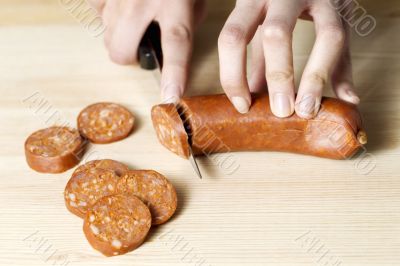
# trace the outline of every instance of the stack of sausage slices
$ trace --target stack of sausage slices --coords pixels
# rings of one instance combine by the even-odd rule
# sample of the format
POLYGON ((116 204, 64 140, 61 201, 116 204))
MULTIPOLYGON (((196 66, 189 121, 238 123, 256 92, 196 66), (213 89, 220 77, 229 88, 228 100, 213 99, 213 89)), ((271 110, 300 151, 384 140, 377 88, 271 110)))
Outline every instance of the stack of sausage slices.
MULTIPOLYGON (((171 218, 177 207, 177 196, 174 187, 164 176, 154 170, 131 170, 125 165, 116 161, 107 159, 91 161, 78 167, 73 173, 65 189, 65 203, 69 211, 84 219, 83 231, 90 244, 97 250, 107 256, 114 256, 124 254, 137 248, 143 243, 152 225, 161 225, 171 218)), ((112 103, 98 103, 86 107, 79 115, 77 120, 78 130, 71 128, 55 126, 37 131, 29 136, 25 143, 25 154, 28 165, 36 171, 46 173, 60 173, 72 168, 80 162, 87 142, 104 144, 120 140, 128 136, 132 132, 135 118, 125 107, 112 103)))
POLYGON ((163 224, 171 218, 177 207, 177 196, 174 187, 162 174, 152 170, 131 170, 125 165, 116 161, 107 159, 91 161, 77 168, 66 186, 64 195, 67 208, 72 213, 84 219, 83 231, 91 246, 107 256, 121 255, 133 250, 142 244, 151 226, 163 224))

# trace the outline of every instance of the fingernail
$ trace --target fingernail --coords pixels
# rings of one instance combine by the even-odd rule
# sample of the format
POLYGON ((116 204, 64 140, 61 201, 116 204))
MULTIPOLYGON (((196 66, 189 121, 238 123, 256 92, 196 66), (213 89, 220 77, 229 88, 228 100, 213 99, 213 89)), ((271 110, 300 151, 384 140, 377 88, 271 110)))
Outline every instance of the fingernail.
POLYGON ((164 87, 163 86, 162 93, 162 102, 166 104, 170 104, 170 103, 174 104, 178 103, 180 98, 179 93, 181 90, 179 86, 173 85, 172 86, 171 84, 164 87))
POLYGON ((357 104, 360 102, 360 99, 352 90, 348 89, 347 91, 346 89, 346 93, 350 98, 352 103, 357 104))
POLYGON ((274 108, 274 113, 276 116, 284 118, 289 116, 292 115, 293 111, 292 105, 290 99, 288 95, 281 93, 278 93, 274 94, 273 102, 274 108))
POLYGON ((311 94, 308 94, 303 96, 299 104, 298 112, 303 116, 307 117, 311 117, 315 115, 317 110, 316 104, 316 100, 315 96, 311 94))
POLYGON ((232 99, 231 99, 234 106, 237 110, 239 112, 243 114, 248 112, 249 108, 249 104, 248 103, 243 97, 239 97, 235 96, 236 97, 232 97, 232 99))

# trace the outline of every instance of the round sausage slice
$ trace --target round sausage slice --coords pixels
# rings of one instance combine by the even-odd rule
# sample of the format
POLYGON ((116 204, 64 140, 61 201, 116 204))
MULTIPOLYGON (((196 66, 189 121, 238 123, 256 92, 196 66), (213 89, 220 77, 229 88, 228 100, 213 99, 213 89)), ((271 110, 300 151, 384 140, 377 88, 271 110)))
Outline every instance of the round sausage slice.
POLYGON ((116 174, 118 176, 122 176, 129 171, 129 167, 124 164, 114 160, 108 159, 103 159, 101 160, 96 160, 90 161, 84 164, 79 166, 74 172, 74 174, 76 174, 83 171, 89 170, 95 168, 108 169, 113 170, 116 174))
POLYGON ((152 216, 152 224, 157 225, 164 223, 169 220, 174 213, 177 207, 177 197, 176 192, 172 184, 164 176, 157 172, 152 170, 131 170, 118 181, 117 188, 117 192, 136 196, 142 200, 150 209, 152 216))
POLYGON ((82 218, 86 215, 88 209, 98 200, 105 196, 115 194, 117 183, 120 178, 116 174, 112 169, 91 168, 73 174, 66 186, 64 193, 65 203, 68 210, 74 214, 82 218))
POLYGON ((78 128, 81 134, 92 142, 101 144, 114 142, 123 139, 129 135, 133 128, 134 124, 134 116, 126 108, 114 103, 96 103, 85 108, 78 116, 78 128))
POLYGON ((43 129, 35 132, 28 137, 25 143, 25 153, 27 162, 30 167, 38 172, 49 173, 61 173, 73 167, 79 163, 84 150, 84 141, 77 130, 65 127, 53 127, 43 129))
POLYGON ((140 246, 145 239, 151 226, 151 215, 147 206, 137 197, 125 195, 115 195, 105 197, 96 202, 88 212, 85 218, 83 229, 85 235, 92 247, 107 256, 114 256, 123 254, 133 250, 140 246))
POLYGON ((174 104, 163 104, 152 107, 151 116, 154 128, 156 132, 157 137, 161 144, 171 151, 186 159, 189 157, 189 151, 188 135, 185 130, 184 125, 180 116, 174 104))

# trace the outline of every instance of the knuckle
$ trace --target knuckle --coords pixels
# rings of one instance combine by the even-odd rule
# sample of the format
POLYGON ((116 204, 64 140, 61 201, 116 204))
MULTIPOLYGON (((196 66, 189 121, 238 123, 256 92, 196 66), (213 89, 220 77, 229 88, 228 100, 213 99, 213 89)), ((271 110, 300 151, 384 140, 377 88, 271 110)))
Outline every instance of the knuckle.
POLYGON ((327 81, 327 75, 324 74, 319 72, 314 72, 306 76, 306 78, 311 84, 315 84, 319 87, 322 88, 326 85, 327 81))
POLYGON ((283 22, 276 21, 274 22, 267 24, 269 25, 264 26, 263 33, 265 39, 270 40, 279 40, 286 41, 290 39, 292 34, 290 28, 287 24, 283 22))
POLYGON ((220 35, 218 40, 219 44, 226 45, 235 45, 242 44, 246 42, 246 33, 244 29, 239 25, 235 24, 230 24, 225 26, 220 35))
POLYGON ((173 41, 182 42, 188 42, 191 40, 192 36, 190 29, 186 25, 182 24, 178 24, 170 27, 166 30, 165 34, 166 39, 173 41))
POLYGON ((268 73, 267 74, 267 78, 269 81, 278 82, 286 82, 290 81, 290 82, 294 80, 294 75, 292 72, 288 71, 276 71, 268 73))

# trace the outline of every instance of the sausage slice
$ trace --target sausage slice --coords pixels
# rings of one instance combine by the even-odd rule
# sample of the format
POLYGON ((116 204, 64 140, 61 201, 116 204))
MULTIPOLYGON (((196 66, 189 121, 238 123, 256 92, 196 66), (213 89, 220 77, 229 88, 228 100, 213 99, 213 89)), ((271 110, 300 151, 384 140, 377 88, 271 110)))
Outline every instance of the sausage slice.
POLYGON ((78 174, 77 173, 95 168, 108 169, 113 170, 117 176, 122 176, 129 171, 129 167, 124 164, 114 160, 108 159, 103 159, 101 160, 96 160, 90 161, 84 164, 79 166, 74 172, 74 174, 78 174))
POLYGON ((109 169, 95 168, 91 168, 74 173, 66 186, 64 193, 65 203, 68 210, 79 217, 84 218, 88 210, 95 202, 103 197, 115 194, 116 186, 119 179, 120 179, 114 171, 109 169))
POLYGON ((27 162, 30 167, 38 172, 49 173, 61 173, 77 165, 81 159, 84 149, 84 142, 77 130, 65 127, 53 127, 43 129, 35 132, 28 137, 25 143, 25 153, 27 162))
POLYGON ((81 134, 92 142, 102 144, 114 142, 123 139, 129 135, 133 128, 135 120, 133 114, 126 109, 126 108, 114 103, 97 103, 87 107, 83 110, 81 112, 78 117, 78 128, 81 134))
POLYGON ((162 105, 153 106, 151 114, 154 129, 155 129, 158 140, 169 150, 177 154, 182 157, 187 158, 189 157, 189 150, 188 135, 187 135, 183 124, 179 114, 174 104, 162 104, 162 105))
POLYGON ((123 254, 133 250, 140 246, 145 239, 151 226, 151 215, 147 206, 137 197, 125 195, 111 195, 103 198, 96 202, 88 212, 84 221, 83 231, 87 239, 93 248, 99 251, 106 256, 114 256, 123 254))
POLYGON ((152 170, 131 170, 121 178, 117 185, 117 192, 136 196, 142 200, 150 209, 152 216, 152 224, 157 225, 164 223, 170 219, 174 213, 177 207, 177 197, 175 189, 171 183, 164 176, 157 172, 152 170))

